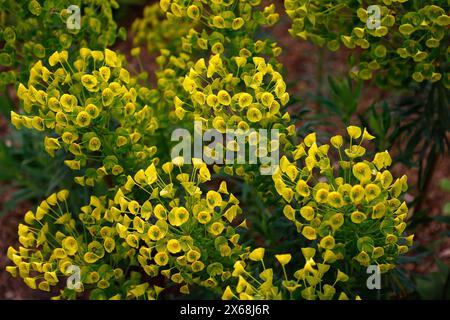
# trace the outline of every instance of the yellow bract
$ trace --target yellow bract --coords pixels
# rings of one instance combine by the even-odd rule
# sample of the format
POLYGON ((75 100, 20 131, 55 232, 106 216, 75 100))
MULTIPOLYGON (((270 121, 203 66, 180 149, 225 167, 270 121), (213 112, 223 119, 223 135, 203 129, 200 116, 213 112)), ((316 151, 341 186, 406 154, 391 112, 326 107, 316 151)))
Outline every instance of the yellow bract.
POLYGON ((352 170, 353 174, 361 183, 365 183, 371 180, 371 171, 370 166, 363 162, 359 162, 354 165, 352 170))
POLYGON ((76 239, 70 236, 69 236, 62 241, 62 246, 65 250, 65 252, 69 255, 74 255, 77 253, 78 249, 78 245, 76 239))
POLYGON ((310 240, 314 240, 318 237, 317 236, 315 229, 309 226, 305 226, 302 231, 302 235, 307 239, 310 240))
POLYGON ((208 191, 207 195, 206 196, 206 200, 209 207, 213 209, 216 207, 220 207, 222 203, 222 199, 221 194, 215 191, 208 191))
POLYGON ((189 213, 185 208, 181 207, 177 207, 177 208, 172 209, 168 215, 169 223, 174 226, 180 226, 187 222, 189 219, 189 213))
POLYGON ((358 127, 354 126, 350 126, 346 128, 349 135, 352 139, 358 139, 361 135, 361 129, 358 127))
POLYGON ((283 266, 289 263, 292 257, 291 254, 278 254, 274 256, 282 266, 283 264, 283 266))
POLYGON ((313 208, 310 206, 304 206, 300 208, 300 213, 303 218, 308 221, 310 221, 314 218, 315 214, 314 208, 313 208))
POLYGON ((249 258, 254 261, 259 261, 263 260, 264 256, 265 250, 264 248, 259 248, 255 249, 250 253, 249 258))
POLYGON ((169 252, 174 254, 177 253, 181 251, 181 246, 178 240, 174 239, 172 239, 167 242, 167 249, 169 252))

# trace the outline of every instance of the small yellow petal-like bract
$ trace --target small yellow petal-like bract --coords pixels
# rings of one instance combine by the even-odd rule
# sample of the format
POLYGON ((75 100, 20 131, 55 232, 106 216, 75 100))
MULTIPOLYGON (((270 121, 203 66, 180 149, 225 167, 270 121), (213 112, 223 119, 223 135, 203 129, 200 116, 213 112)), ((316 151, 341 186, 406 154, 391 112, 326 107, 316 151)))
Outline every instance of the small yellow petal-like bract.
POLYGON ((274 256, 282 266, 283 264, 283 266, 289 263, 292 257, 291 254, 278 254, 274 256))
POLYGON ((249 255, 249 258, 254 261, 259 261, 263 260, 264 256, 265 250, 264 248, 256 248, 258 249, 254 249, 249 255))
POLYGON ((361 135, 361 129, 359 127, 353 126, 349 126, 348 128, 347 126, 347 131, 350 137, 354 139, 356 139, 360 137, 361 135))
POLYGON ((317 237, 316 230, 313 228, 309 226, 305 226, 302 231, 302 234, 306 239, 311 240, 315 240, 317 237))

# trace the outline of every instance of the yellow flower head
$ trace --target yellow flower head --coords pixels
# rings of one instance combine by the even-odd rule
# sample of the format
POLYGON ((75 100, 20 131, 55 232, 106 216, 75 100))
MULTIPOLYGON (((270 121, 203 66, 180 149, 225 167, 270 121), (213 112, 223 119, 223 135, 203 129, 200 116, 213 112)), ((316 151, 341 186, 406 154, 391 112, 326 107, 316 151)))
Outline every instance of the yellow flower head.
POLYGON ((329 193, 327 198, 327 202, 331 207, 338 208, 342 207, 344 204, 344 202, 342 196, 339 192, 334 191, 329 193))
POLYGON ((286 218, 292 221, 295 221, 295 210, 290 205, 286 205, 283 210, 283 212, 286 218))
POLYGON ((384 205, 385 204, 381 202, 377 204, 373 207, 372 219, 379 219, 383 217, 384 217, 386 210, 386 206, 384 205))
POLYGON ((343 143, 343 139, 341 135, 338 135, 331 137, 330 141, 333 146, 338 149, 341 147, 342 147, 343 143))
POLYGON ((178 207, 171 210, 168 217, 169 219, 169 223, 174 226, 180 226, 187 222, 189 219, 189 212, 183 207, 178 207))
POLYGON ((320 246, 325 249, 333 249, 335 245, 335 239, 330 235, 328 235, 320 240, 320 246))
POLYGON ((356 139, 360 137, 362 132, 361 133, 361 128, 354 126, 350 126, 346 128, 349 135, 352 139, 356 139))
POLYGON ((76 120, 76 124, 81 127, 85 127, 89 126, 89 125, 91 121, 91 117, 86 111, 82 111, 77 115, 76 120))
POLYGON ((230 300, 234 298, 232 297, 235 297, 230 287, 231 286, 227 286, 222 295, 221 299, 224 300, 230 300))
POLYGON ((62 246, 65 250, 68 255, 75 255, 78 250, 78 244, 75 238, 69 236, 62 241, 62 246))
POLYGON ((311 147, 316 141, 316 133, 314 132, 309 134, 305 137, 304 142, 307 147, 311 147))
POLYGON ((165 208, 161 204, 157 204, 154 208, 153 214, 159 219, 167 219, 167 212, 165 208))
POLYGON ((328 191, 327 189, 320 189, 316 192, 315 199, 318 203, 325 203, 327 201, 329 192, 328 191))
POLYGON ((200 211, 197 215, 197 220, 202 224, 206 224, 210 221, 212 217, 211 214, 207 211, 200 211))
POLYGON ((310 206, 304 206, 300 208, 300 213, 303 218, 308 221, 310 221, 314 219, 315 213, 314 208, 310 206))
POLYGON ((230 105, 231 101, 231 98, 228 92, 224 90, 220 90, 217 95, 219 103, 226 106, 230 105))
POLYGON ((349 280, 349 276, 343 272, 339 270, 338 271, 336 278, 336 282, 341 281, 341 282, 345 282, 349 280))
POLYGON ((239 105, 242 109, 247 107, 252 104, 253 100, 253 98, 250 94, 246 93, 240 93, 239 96, 238 103, 239 105))
POLYGON ((353 159, 358 157, 362 157, 365 154, 366 150, 364 147, 357 145, 352 145, 351 147, 344 150, 345 154, 350 158, 353 159))
POLYGON ((387 151, 384 152, 376 153, 374 157, 373 163, 377 168, 379 170, 386 168, 390 166, 392 162, 392 159, 387 151))
POLYGON ((370 140, 368 141, 375 139, 375 136, 371 135, 367 130, 368 129, 364 128, 362 138, 362 140, 370 140))
POLYGON ((247 111, 247 117, 250 122, 258 122, 262 120, 263 115, 259 109, 255 107, 250 107, 247 111))
POLYGON ((351 221, 356 224, 360 224, 361 223, 365 220, 366 220, 366 215, 363 213, 359 211, 354 211, 351 215, 351 221))
POLYGON ((371 180, 371 171, 370 166, 363 162, 359 162, 355 164, 352 169, 353 174, 361 183, 365 183, 371 180))
POLYGON ((263 260, 264 255, 265 251, 265 249, 263 248, 258 248, 256 249, 255 249, 250 253, 249 258, 254 261, 259 261, 263 260))
POLYGON ((344 218, 343 214, 339 213, 337 213, 332 216, 329 221, 330 221, 330 224, 334 230, 336 230, 340 228, 344 223, 344 218))
POLYGON ((282 266, 283 266, 289 263, 292 257, 291 254, 279 254, 275 255, 275 257, 282 266))
POLYGON ((369 202, 375 199, 380 195, 381 191, 380 187, 375 184, 371 183, 365 186, 365 195, 368 202, 369 200, 369 202))
POLYGON ((163 232, 161 230, 158 226, 154 225, 151 225, 148 231, 148 235, 151 240, 156 241, 162 239, 164 236, 163 232))
POLYGON ((172 239, 168 241, 166 246, 168 251, 171 253, 175 254, 181 251, 181 246, 179 241, 175 239, 172 239))
POLYGON ((192 262, 196 261, 201 257, 201 253, 199 251, 191 249, 186 253, 187 261, 192 263, 192 262))
POLYGON ((305 226, 302 231, 302 234, 306 239, 311 240, 311 241, 316 239, 317 237, 316 231, 313 227, 307 226, 305 226))
POLYGON ((192 263, 191 268, 194 273, 197 272, 199 272, 203 270, 205 266, 203 262, 199 261, 196 261, 192 263))
POLYGON ((224 224, 221 222, 215 222, 211 224, 208 231, 215 236, 217 236, 221 234, 223 232, 224 228, 224 224))
POLYGON ((296 189, 295 189, 297 193, 303 197, 308 197, 310 194, 310 190, 308 185, 307 185, 306 181, 299 179, 296 185, 296 189))
POLYGON ((160 252, 156 254, 154 258, 156 264, 160 266, 166 266, 169 261, 169 257, 166 252, 160 252))

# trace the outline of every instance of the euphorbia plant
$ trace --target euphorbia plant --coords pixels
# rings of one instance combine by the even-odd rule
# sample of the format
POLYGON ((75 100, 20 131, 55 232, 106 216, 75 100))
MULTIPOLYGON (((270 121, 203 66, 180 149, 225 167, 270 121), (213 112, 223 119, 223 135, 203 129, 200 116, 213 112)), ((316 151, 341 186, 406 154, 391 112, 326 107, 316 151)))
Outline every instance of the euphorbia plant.
POLYGON ((124 28, 119 29, 113 18, 113 9, 119 7, 116 0, 98 1, 88 1, 80 0, 72 1, 64 0, 42 1, 14 1, 6 0, 1 2, 0 39, 2 45, 0 51, 0 65, 2 69, 0 73, 0 88, 2 92, 6 85, 15 84, 27 80, 31 66, 38 60, 47 58, 57 50, 75 50, 88 46, 92 49, 102 49, 113 44, 118 37, 124 39, 126 35, 124 28), (80 22, 79 26, 74 24, 67 27, 67 22, 69 18, 80 22))
MULTIPOLYGON (((156 89, 151 89, 144 72, 133 74, 124 56, 117 51, 84 46, 76 50, 59 50, 32 65, 28 82, 19 85, 18 94, 25 114, 12 113, 12 122, 18 128, 24 127, 46 132, 45 149, 51 155, 64 152, 67 166, 74 171, 74 179, 90 197, 85 203, 68 204, 69 191, 63 190, 49 195, 35 210, 26 213, 25 222, 19 226, 19 248, 7 250, 13 265, 6 268, 12 275, 21 277, 31 288, 48 291, 79 269, 78 286, 64 288, 56 298, 77 298, 87 291, 92 299, 158 298, 174 286, 183 294, 188 294, 198 286, 208 289, 214 297, 248 299, 301 298, 308 299, 359 298, 358 288, 341 287, 353 276, 347 270, 361 270, 373 263, 385 272, 395 267, 396 257, 407 251, 413 239, 404 235, 407 206, 398 199, 406 189, 406 176, 395 181, 387 168, 392 162, 388 152, 376 154, 374 159, 364 160, 363 142, 374 138, 364 129, 352 126, 348 128, 350 147, 343 149, 344 139, 340 136, 333 137, 330 144, 337 149, 338 161, 328 155, 329 145, 319 145, 314 134, 308 135, 301 144, 296 144, 297 133, 288 111, 289 94, 282 73, 282 66, 276 59, 281 50, 271 39, 257 39, 260 27, 273 25, 278 19, 274 5, 262 7, 261 1, 164 1, 160 4, 168 19, 163 24, 172 28, 183 27, 160 38, 158 29, 146 39, 170 40, 181 46, 161 42, 149 47, 159 49, 156 89), (283 152, 278 169, 271 177, 262 177, 256 167, 234 163, 209 166, 200 158, 172 157, 165 150, 172 128, 191 126, 195 119, 223 134, 230 127, 245 131, 251 129, 279 129, 281 138, 269 148, 278 148, 283 152), (280 217, 297 231, 303 243, 292 254, 302 254, 299 265, 292 267, 291 254, 280 250, 273 255, 283 268, 270 268, 264 261, 265 250, 252 239, 241 241, 251 234, 244 205, 224 179, 239 178, 267 193, 262 205, 272 201, 282 206, 284 215, 280 217)), ((140 28, 146 28, 146 23, 136 23, 134 29, 141 38, 140 28)), ((134 47, 131 55, 139 57, 140 50, 134 47)), ((147 15, 157 14, 153 6, 147 15)))
POLYGON ((373 1, 365 7, 359 2, 351 1, 325 1, 285 0, 286 12, 292 20, 291 34, 299 39, 308 40, 320 46, 324 46, 333 51, 337 50, 342 46, 354 51, 349 72, 352 77, 367 80, 375 78, 378 84, 385 87, 390 86, 403 86, 412 81, 420 82, 427 81, 434 82, 443 81, 447 89, 450 85, 448 70, 442 67, 448 59, 448 34, 447 29, 450 22, 450 18, 444 9, 443 1, 434 1, 422 2, 403 0, 393 0, 373 1))

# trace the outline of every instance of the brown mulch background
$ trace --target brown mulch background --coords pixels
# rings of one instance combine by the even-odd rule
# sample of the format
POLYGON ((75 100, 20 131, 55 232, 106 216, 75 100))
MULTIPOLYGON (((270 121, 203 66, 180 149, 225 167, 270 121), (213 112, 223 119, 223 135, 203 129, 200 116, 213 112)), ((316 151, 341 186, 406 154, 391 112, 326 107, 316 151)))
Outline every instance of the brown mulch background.
MULTIPOLYGON (((287 71, 287 83, 292 83, 293 87, 289 90, 299 97, 304 97, 308 95, 326 91, 326 79, 320 79, 319 75, 321 69, 327 74, 345 74, 347 69, 346 59, 348 53, 344 51, 333 53, 322 51, 311 44, 293 39, 287 32, 289 22, 283 19, 270 33, 288 53, 282 55, 280 59, 287 71), (322 67, 319 66, 318 56, 324 54, 322 67), (322 81, 322 88, 317 89, 317 84, 322 81)), ((17 208, 0 217, 0 299, 48 299, 48 294, 30 289, 19 279, 12 278, 4 269, 9 263, 5 253, 10 245, 18 248, 17 228, 27 210, 33 206, 29 203, 23 203, 17 208)), ((429 189, 424 202, 424 207, 429 209, 429 215, 433 216, 441 214, 444 203, 450 201, 449 194, 442 190, 439 185, 441 179, 450 177, 450 162, 448 156, 440 158, 429 189)), ((450 263, 450 239, 440 239, 440 234, 447 226, 433 222, 419 227, 414 240, 423 245, 437 243, 434 256, 450 263)), ((408 270, 420 273, 425 273, 436 270, 433 256, 425 259, 418 265, 408 266, 408 270)), ((383 94, 374 89, 364 89, 361 109, 370 104, 383 94)), ((397 175, 404 173, 408 175, 409 182, 412 186, 416 182, 417 170, 406 168, 400 166, 396 167, 397 175)), ((7 201, 13 191, 12 185, 7 193, 0 194, 0 210, 2 210, 2 204, 7 201)), ((7 131, 6 120, 0 116, 0 140, 7 131)), ((315 104, 311 102, 309 106, 315 113, 315 104)), ((126 26, 132 21, 131 17, 127 16, 126 26)), ((408 196, 411 200, 415 196, 414 190, 408 196)), ((140 11, 135 9, 132 14, 138 15, 140 11)), ((120 49, 124 50, 128 46, 121 44, 120 49)), ((281 7, 278 2, 277 6, 280 12, 281 7)), ((154 66, 154 60, 149 64, 154 66)), ((7 168, 0 168, 0 170, 7 170, 7 168)))

